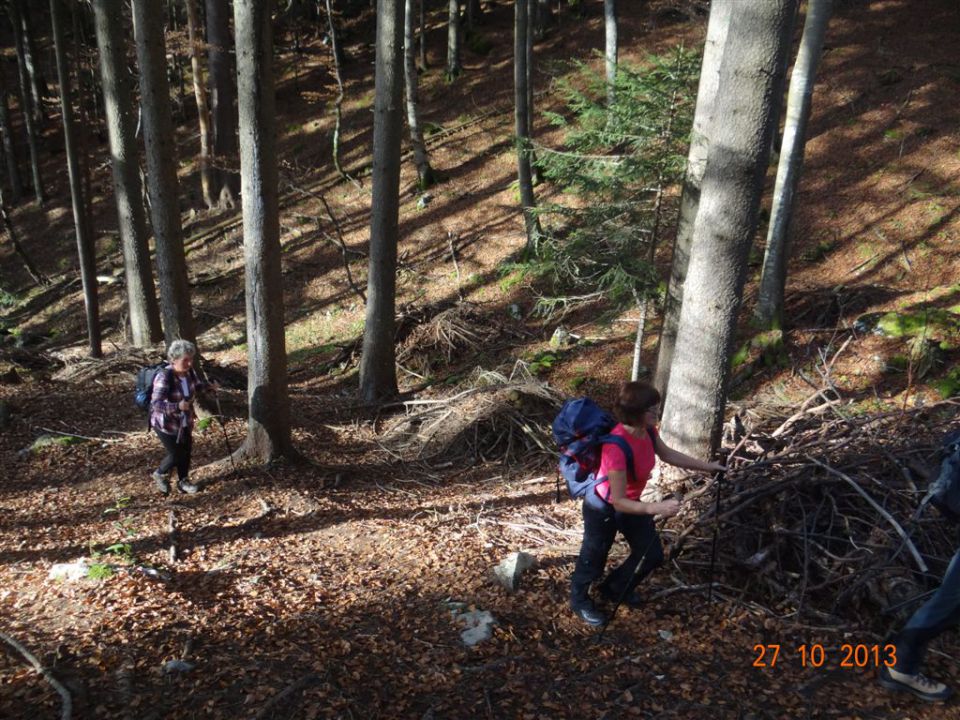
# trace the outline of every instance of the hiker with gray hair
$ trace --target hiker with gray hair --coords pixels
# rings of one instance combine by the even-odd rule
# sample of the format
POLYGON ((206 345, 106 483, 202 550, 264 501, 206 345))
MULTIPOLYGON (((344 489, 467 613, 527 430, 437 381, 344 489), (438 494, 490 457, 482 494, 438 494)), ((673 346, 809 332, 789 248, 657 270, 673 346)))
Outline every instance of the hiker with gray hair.
POLYGON ((200 488, 189 480, 189 474, 192 450, 192 431, 196 417, 194 405, 197 394, 212 389, 219 389, 219 384, 201 381, 193 367, 197 347, 191 341, 176 339, 170 345, 168 351, 168 366, 154 376, 150 404, 150 426, 156 433, 167 453, 156 470, 151 475, 158 490, 166 496, 170 491, 169 474, 175 467, 178 475, 177 488, 181 493, 195 494, 200 488))

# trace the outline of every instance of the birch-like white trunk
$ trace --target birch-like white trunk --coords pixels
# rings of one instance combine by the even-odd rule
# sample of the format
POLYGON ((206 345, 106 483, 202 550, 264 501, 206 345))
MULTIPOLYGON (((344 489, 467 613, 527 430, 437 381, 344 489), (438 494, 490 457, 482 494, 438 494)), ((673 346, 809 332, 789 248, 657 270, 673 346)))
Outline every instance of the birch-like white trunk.
POLYGON ((607 107, 612 108, 615 101, 615 84, 618 60, 618 30, 616 0, 604 0, 605 42, 605 69, 607 89, 607 107))
POLYGON ((734 3, 728 41, 724 50, 705 174, 702 181, 700 205, 693 237, 669 388, 664 405, 662 433, 668 445, 688 454, 704 458, 716 449, 724 414, 730 357, 741 302, 749 249, 757 227, 759 206, 769 155, 772 103, 782 96, 784 79, 779 69, 783 53, 788 52, 790 19, 798 0, 766 0, 762 3, 734 3))
POLYGON ((677 230, 674 243, 669 281, 665 301, 654 384, 664 398, 667 394, 675 346, 693 232, 699 205, 702 180, 705 172, 709 142, 709 122, 712 115, 718 87, 721 61, 728 32, 730 13, 737 0, 712 0, 702 62, 685 176, 681 196, 677 230))
POLYGON ((811 111, 816 74, 832 9, 833 0, 809 0, 801 44, 791 77, 782 145, 775 186, 755 319, 762 327, 783 328, 783 308, 788 256, 788 239, 796 193, 802 172, 807 126, 811 111))

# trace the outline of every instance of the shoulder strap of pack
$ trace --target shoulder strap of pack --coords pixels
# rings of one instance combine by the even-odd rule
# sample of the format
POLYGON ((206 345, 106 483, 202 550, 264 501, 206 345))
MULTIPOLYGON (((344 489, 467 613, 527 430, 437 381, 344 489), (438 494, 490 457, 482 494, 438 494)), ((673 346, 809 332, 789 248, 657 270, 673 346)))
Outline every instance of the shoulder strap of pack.
POLYGON ((611 434, 603 436, 598 440, 603 444, 612 444, 617 446, 624 454, 629 478, 633 481, 635 472, 634 463, 634 458, 632 449, 626 439, 621 436, 611 434))
POLYGON ((650 438, 655 455, 657 455, 657 435, 652 428, 648 427, 647 431, 650 438))

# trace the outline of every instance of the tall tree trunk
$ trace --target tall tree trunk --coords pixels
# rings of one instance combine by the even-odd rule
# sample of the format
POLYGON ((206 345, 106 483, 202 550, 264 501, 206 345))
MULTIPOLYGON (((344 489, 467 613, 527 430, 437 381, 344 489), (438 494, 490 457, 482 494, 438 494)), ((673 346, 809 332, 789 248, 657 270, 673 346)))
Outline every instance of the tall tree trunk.
POLYGON ((23 192, 23 187, 10 118, 8 102, 8 94, 3 73, 0 71, 0 133, 2 133, 2 140, 9 184, 11 188, 11 199, 14 205, 20 202, 23 192))
POLYGON ((19 2, 10 3, 11 23, 13 27, 18 64, 19 94, 20 105, 27 136, 35 198, 37 203, 42 205, 45 199, 41 176, 35 117, 35 113, 32 108, 30 83, 25 56, 25 43, 23 35, 19 2))
POLYGON ((100 59, 100 68, 107 128, 112 159, 113 180, 118 214, 118 226, 123 251, 128 302, 133 344, 142 348, 163 338, 150 261, 136 143, 130 80, 127 70, 120 4, 112 0, 92 0, 100 59))
POLYGON ((421 190, 425 189, 434 183, 434 177, 426 150, 419 118, 418 97, 418 78, 415 59, 414 30, 414 0, 405 0, 404 45, 404 79, 405 83, 407 119, 410 133, 414 161, 418 177, 418 185, 421 190))
POLYGON ((199 168, 203 200, 208 209, 212 209, 217 205, 218 199, 215 190, 216 174, 212 166, 211 147, 211 131, 208 99, 203 76, 200 50, 202 41, 198 34, 199 22, 197 13, 196 0, 185 0, 187 19, 188 36, 190 47, 191 69, 199 122, 200 142, 199 168))
MULTIPOLYGON (((84 67, 88 65, 84 50, 85 40, 81 15, 83 6, 69 3, 73 32, 72 47, 75 60, 74 68, 77 91, 77 105, 79 109, 79 125, 75 128, 78 148, 86 148, 92 135, 91 127, 98 124, 91 121, 87 108, 86 95, 84 91, 84 67)), ((87 236, 94 238, 90 201, 92 197, 90 163, 87 152, 78 152, 78 159, 82 182, 82 196, 86 201, 82 204, 83 216, 87 236)), ((90 84, 90 90, 95 105, 97 96, 94 86, 90 84)), ((90 69, 91 77, 96 77, 92 67, 90 69)))
POLYGON ((428 66, 426 42, 426 5, 429 0, 419 0, 419 48, 420 66, 422 70, 426 70, 428 66))
POLYGON ((604 0, 605 40, 605 69, 607 89, 607 107, 612 108, 615 101, 615 85, 618 60, 618 28, 616 0, 604 0))
POLYGON ((235 103, 237 94, 234 86, 235 74, 230 50, 233 45, 229 23, 229 0, 206 0, 206 18, 210 88, 210 102, 213 131, 212 153, 219 165, 217 195, 221 207, 233 207, 238 190, 239 177, 231 168, 235 166, 237 150, 237 114, 235 103))
POLYGON ((668 287, 665 300, 654 383, 664 398, 667 394, 690 255, 690 248, 701 195, 701 186, 706 166, 708 148, 711 140, 709 122, 713 112, 718 87, 721 62, 728 33, 730 14, 737 0, 712 0, 700 75, 685 176, 681 196, 677 230, 674 242, 668 287))
POLYGON ((271 460, 278 457, 294 455, 290 431, 290 405, 288 396, 279 220, 275 93, 272 63, 273 54, 270 4, 259 0, 234 0, 234 12, 237 41, 238 84, 243 228, 245 256, 249 412, 247 438, 238 453, 242 456, 271 460))
POLYGON ((531 8, 531 34, 540 40, 545 37, 547 28, 553 21, 553 9, 550 4, 550 0, 529 0, 531 8))
POLYGON ((460 13, 460 0, 449 0, 448 38, 447 47, 447 61, 446 74, 449 81, 460 75, 462 71, 461 58, 461 41, 462 35, 460 13))
POLYGON ((474 29, 476 24, 478 24, 482 15, 482 9, 480 0, 466 0, 466 11, 467 29, 472 32, 474 29))
POLYGON ((30 93, 35 121, 39 127, 43 125, 47 118, 43 102, 48 93, 48 88, 39 64, 39 55, 36 50, 30 19, 30 12, 24 12, 23 0, 12 0, 18 5, 21 29, 24 40, 24 55, 25 67, 30 83, 30 93))
POLYGON ((375 84, 371 234, 366 314, 360 370, 360 392, 366 402, 373 403, 395 395, 397 391, 395 360, 395 313, 399 204, 400 157, 402 129, 403 37, 404 6, 400 0, 378 0, 375 84))
POLYGON ((342 105, 344 97, 344 91, 340 63, 341 54, 338 34, 333 15, 332 0, 326 0, 328 23, 328 29, 331 46, 331 51, 334 67, 334 75, 337 83, 338 93, 334 103, 335 121, 332 143, 332 153, 335 168, 340 176, 345 179, 351 179, 344 170, 341 164, 340 151, 340 140, 342 120, 342 105))
POLYGON ((47 284, 48 280, 37 268, 28 254, 20 243, 13 225, 7 212, 2 192, 0 192, 0 222, 5 230, 13 248, 15 253, 21 261, 28 273, 37 285, 40 286, 47 284))
POLYGON ((170 109, 170 94, 166 71, 166 51, 163 30, 163 0, 137 0, 133 5, 133 18, 140 75, 141 102, 151 219, 155 239, 157 267, 165 341, 169 343, 178 338, 196 341, 190 302, 190 294, 183 243, 179 199, 179 184, 177 174, 177 152, 170 109))
POLYGON ((528 0, 528 19, 526 41, 526 79, 527 103, 526 107, 527 115, 528 156, 531 169, 531 182, 533 186, 539 186, 541 179, 535 151, 533 145, 535 123, 534 118, 535 113, 534 92, 535 85, 534 74, 534 19, 538 8, 534 0, 528 0))
POLYGON ((536 202, 533 189, 530 153, 530 123, 528 81, 529 76, 527 67, 529 32, 529 0, 515 0, 515 36, 514 51, 515 109, 516 137, 518 164, 518 181, 527 239, 525 251, 529 254, 535 253, 541 232, 538 220, 535 215, 536 202))
POLYGON ((801 44, 792 74, 788 96, 786 120, 776 181, 755 319, 762 326, 780 329, 783 324, 783 307, 788 255, 788 238, 795 197, 801 174, 804 155, 807 124, 810 116, 816 74, 832 9, 833 0, 809 0, 801 44))
POLYGON ((102 357, 102 343, 96 270, 95 245, 86 220, 86 203, 82 189, 82 172, 78 159, 78 145, 75 133, 69 70, 64 43, 62 18, 58 0, 50 0, 50 11, 60 94, 65 149, 83 292, 85 307, 89 349, 91 358, 102 357))
POLYGON ((759 206, 768 162, 773 105, 782 95, 784 78, 778 71, 783 53, 789 52, 791 16, 798 0, 768 0, 762 3, 734 3, 728 42, 724 49, 701 199, 694 234, 669 389, 664 406, 663 434, 669 445, 694 456, 705 456, 716 450, 723 419, 731 355, 751 241, 756 231, 759 206))

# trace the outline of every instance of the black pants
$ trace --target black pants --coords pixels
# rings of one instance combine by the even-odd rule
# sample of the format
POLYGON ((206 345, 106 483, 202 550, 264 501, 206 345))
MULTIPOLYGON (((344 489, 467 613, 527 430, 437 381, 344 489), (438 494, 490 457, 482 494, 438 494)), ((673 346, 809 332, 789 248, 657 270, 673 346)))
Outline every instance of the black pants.
POLYGON ((180 480, 187 480, 189 473, 192 450, 192 435, 190 429, 185 429, 181 432, 179 443, 176 435, 162 432, 154 428, 155 432, 163 445, 167 453, 160 464, 158 472, 163 475, 167 475, 175 466, 180 480))
POLYGON ((619 597, 621 593, 630 591, 651 572, 663 563, 664 557, 662 546, 651 515, 639 515, 616 512, 611 506, 595 507, 588 502, 583 503, 584 531, 583 540, 571 582, 571 605, 576 607, 588 601, 590 584, 600 578, 603 573, 609 551, 612 546, 617 531, 621 532, 629 545, 631 552, 624 562, 610 573, 604 582, 609 594, 619 597), (643 563, 638 572, 635 572, 642 558, 643 563))

